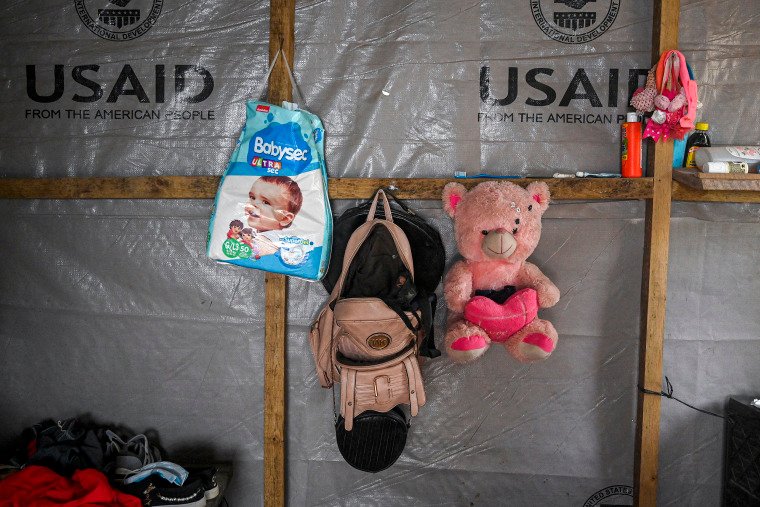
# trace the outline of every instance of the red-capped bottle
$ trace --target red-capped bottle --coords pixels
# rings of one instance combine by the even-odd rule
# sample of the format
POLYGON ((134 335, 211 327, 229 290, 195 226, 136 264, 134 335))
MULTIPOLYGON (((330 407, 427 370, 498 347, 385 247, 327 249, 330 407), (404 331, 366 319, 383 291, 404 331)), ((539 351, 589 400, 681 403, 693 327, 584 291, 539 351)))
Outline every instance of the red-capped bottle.
POLYGON ((635 112, 627 112, 626 122, 621 125, 621 176, 627 178, 635 178, 642 177, 642 124, 639 120, 635 112))

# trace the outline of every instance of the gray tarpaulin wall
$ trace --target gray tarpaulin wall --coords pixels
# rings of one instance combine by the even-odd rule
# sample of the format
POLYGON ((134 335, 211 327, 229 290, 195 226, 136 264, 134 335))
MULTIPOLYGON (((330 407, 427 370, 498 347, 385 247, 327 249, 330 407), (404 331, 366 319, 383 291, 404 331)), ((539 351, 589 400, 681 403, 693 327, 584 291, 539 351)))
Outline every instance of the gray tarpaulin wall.
MULTIPOLYGON (((0 289, 0 442, 8 441, 37 420, 88 414, 101 421, 157 430, 171 457, 235 461, 235 476, 227 497, 232 506, 262 504, 264 274, 210 262, 204 252, 211 201, 7 201, 2 201, 0 289)), ((532 259, 562 289, 560 304, 544 313, 561 333, 558 350, 546 363, 520 366, 496 348, 478 363, 461 367, 442 358, 424 365, 428 403, 414 421, 405 453, 393 468, 372 476, 346 466, 333 441, 331 391, 319 389, 306 340, 307 327, 326 297, 322 285, 290 279, 288 308, 287 487, 291 505, 579 505, 607 485, 632 485, 644 204, 561 202, 547 212, 542 240, 532 259)), ((592 41, 575 43, 550 39, 531 12, 531 1, 325 1, 297 2, 295 72, 307 105, 326 125, 327 166, 331 176, 450 177, 456 169, 545 176, 560 170, 615 171, 618 167, 618 116, 626 111, 630 73, 650 66, 652 2, 598 0, 583 7, 603 17, 614 8, 620 12, 592 41)), ((221 175, 244 120, 244 99, 257 89, 266 71, 269 2, 131 0, 142 17, 130 27, 98 22, 98 9, 116 8, 104 0, 31 0, 2 5, 0 168, 3 177, 221 175)), ((720 413, 729 394, 760 394, 760 211, 757 205, 676 203, 673 210, 664 369, 681 399, 720 413)), ((700 84, 702 121, 709 121, 714 144, 760 144, 760 51, 756 0, 682 0, 680 40, 700 84)), ((664 399, 662 410, 659 500, 662 505, 719 505, 724 422, 664 399)), ((441 232, 453 259, 452 225, 437 202, 414 203, 441 232)), ((445 311, 442 303, 436 319, 441 338, 445 311)), ((557 10, 553 2, 540 0, 543 11, 557 10)), ((337 212, 353 203, 337 202, 337 212)))

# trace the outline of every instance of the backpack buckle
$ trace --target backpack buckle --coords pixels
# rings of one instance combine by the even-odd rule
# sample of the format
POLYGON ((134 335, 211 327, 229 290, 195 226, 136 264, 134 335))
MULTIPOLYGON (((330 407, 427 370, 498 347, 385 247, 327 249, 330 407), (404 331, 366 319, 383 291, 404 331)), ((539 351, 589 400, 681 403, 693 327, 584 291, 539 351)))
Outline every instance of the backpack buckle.
POLYGON ((374 386, 374 392, 376 400, 376 403, 380 403, 389 401, 392 397, 391 393, 390 378, 388 375, 382 375, 374 378, 373 384, 374 386))

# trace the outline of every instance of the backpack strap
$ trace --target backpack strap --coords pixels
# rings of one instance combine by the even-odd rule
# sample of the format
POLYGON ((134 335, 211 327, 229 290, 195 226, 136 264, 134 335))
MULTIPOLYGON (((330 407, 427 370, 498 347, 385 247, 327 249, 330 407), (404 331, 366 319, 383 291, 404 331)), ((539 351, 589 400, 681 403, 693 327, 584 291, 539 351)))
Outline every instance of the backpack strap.
POLYGON ((376 193, 369 211, 367 217, 366 222, 369 222, 375 219, 378 198, 382 196, 385 215, 384 219, 393 222, 390 205, 388 200, 383 189, 379 189, 376 193))
POLYGON ((410 404, 410 412, 412 416, 416 416, 418 414, 419 404, 416 387, 418 383, 418 379, 415 373, 410 357, 406 357, 403 362, 406 371, 410 394, 409 398, 410 404))
MULTIPOLYGON (((382 195, 385 214, 384 220, 393 224, 390 205, 384 191, 380 188, 376 193, 371 206, 366 220, 350 237, 344 253, 343 264, 341 273, 333 288, 331 295, 328 301, 328 305, 333 306, 342 292, 343 287, 348 271, 349 267, 360 247, 371 231, 372 226, 367 224, 375 219, 378 200, 382 195)), ((406 256, 403 252, 399 251, 403 258, 406 259, 413 279, 414 275, 412 260, 406 256)), ((395 224, 387 229, 397 242, 397 233, 394 232, 393 227, 398 228, 395 224)))
POLYGON ((389 299, 383 299, 383 302, 397 314, 409 330, 416 336, 417 336, 420 331, 424 330, 423 322, 421 317, 418 317, 414 311, 411 312, 415 317, 417 321, 417 326, 413 325, 403 308, 399 305, 397 301, 389 299))
POLYGON ((413 216, 417 216, 417 213, 406 205, 403 201, 396 196, 391 189, 387 187, 383 189, 385 194, 391 197, 392 200, 401 207, 404 212, 408 214, 413 216))
POLYGON ((436 347, 434 337, 433 314, 432 310, 433 302, 438 300, 435 294, 428 294, 422 290, 420 296, 421 326, 424 333, 424 337, 420 346, 420 355, 431 358, 439 357, 441 353, 436 347))
POLYGON ((356 384, 357 370, 350 368, 341 368, 341 400, 342 414, 344 417, 346 431, 352 431, 354 418, 356 401, 356 384))

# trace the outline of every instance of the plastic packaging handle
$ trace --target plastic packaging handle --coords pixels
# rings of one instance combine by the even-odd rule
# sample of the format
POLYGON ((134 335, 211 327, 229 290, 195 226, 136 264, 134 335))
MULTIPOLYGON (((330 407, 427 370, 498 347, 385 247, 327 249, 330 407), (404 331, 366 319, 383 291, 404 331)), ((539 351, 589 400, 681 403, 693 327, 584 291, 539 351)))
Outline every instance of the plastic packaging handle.
POLYGON ((376 193, 371 206, 367 217, 366 222, 372 221, 375 217, 378 202, 378 198, 382 196, 385 215, 385 220, 393 222, 390 205, 386 195, 383 189, 379 189, 376 193))
MULTIPOLYGON (((255 96, 259 100, 264 100, 264 94, 269 81, 269 78, 278 58, 282 52, 282 50, 278 49, 273 58, 270 64, 259 89, 255 96)), ((287 59, 283 53, 283 60, 287 70, 290 79, 293 95, 297 95, 300 104, 305 104, 301 93, 295 81, 294 76, 287 59)))

